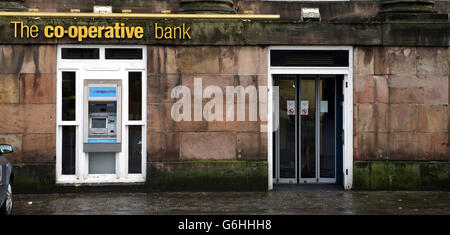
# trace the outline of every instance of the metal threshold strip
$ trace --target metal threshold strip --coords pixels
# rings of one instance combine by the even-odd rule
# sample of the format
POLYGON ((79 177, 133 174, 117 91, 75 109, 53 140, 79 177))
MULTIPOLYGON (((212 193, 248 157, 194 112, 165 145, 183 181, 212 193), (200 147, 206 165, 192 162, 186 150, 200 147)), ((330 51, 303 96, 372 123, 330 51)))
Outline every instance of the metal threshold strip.
POLYGON ((173 14, 151 13, 85 13, 63 12, 0 12, 0 17, 32 17, 55 18, 101 18, 144 19, 230 19, 253 20, 276 20, 280 19, 280 15, 276 14, 173 14))

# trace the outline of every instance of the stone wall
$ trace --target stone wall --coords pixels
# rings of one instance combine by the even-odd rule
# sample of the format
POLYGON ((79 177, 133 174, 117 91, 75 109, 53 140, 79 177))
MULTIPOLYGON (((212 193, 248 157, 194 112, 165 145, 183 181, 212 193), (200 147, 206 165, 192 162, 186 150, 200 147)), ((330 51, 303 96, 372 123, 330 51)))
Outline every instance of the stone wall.
MULTIPOLYGON (((223 101, 225 102, 226 86, 253 86, 258 87, 267 85, 267 49, 259 47, 223 46, 180 46, 174 47, 148 46, 148 116, 147 120, 148 126, 148 161, 190 160, 267 160, 267 135, 260 132, 261 121, 249 121, 248 114, 248 103, 246 111, 246 121, 227 121, 225 107, 216 107, 223 110, 223 121, 206 121, 204 117, 199 121, 194 121, 193 110, 191 117, 192 121, 174 121, 171 117, 171 109, 177 99, 171 98, 171 92, 174 87, 181 85, 190 88, 193 100, 194 90, 194 78, 202 78, 202 88, 212 85, 220 87, 223 93, 223 101)), ((236 115, 237 99, 235 99, 235 120, 237 120, 236 115)), ((203 105, 207 103, 211 99, 203 99, 203 105)))
POLYGON ((123 9, 130 9, 134 12, 146 12, 159 13, 163 10, 169 10, 174 11, 179 8, 179 0, 124 0, 119 1, 109 0, 23 0, 23 5, 29 8, 37 8, 41 11, 64 11, 68 12, 71 9, 79 9, 83 12, 92 12, 94 5, 104 5, 113 6, 113 12, 119 12, 123 9))
POLYGON ((448 83, 449 76, 448 55, 448 49, 436 47, 356 47, 355 51, 354 100, 355 127, 356 135, 354 141, 355 153, 355 160, 450 160, 448 153, 448 106, 449 102, 448 83))
MULTIPOLYGON (((189 87, 193 93, 194 78, 202 78, 204 88, 210 85, 220 86, 225 96, 225 86, 267 86, 267 49, 259 47, 212 46, 174 47, 148 46, 148 118, 148 161, 190 160, 239 160, 265 160, 267 153, 267 134, 260 133, 261 123, 248 121, 239 122, 215 121, 185 121, 175 122, 170 115, 172 106, 177 100, 169 96, 174 86, 183 85, 189 87)), ((11 158, 13 162, 28 163, 55 162, 56 94, 56 46, 6 45, 1 45, 0 50, 0 108, 3 112, 0 118, 2 125, 0 132, 0 142, 13 144, 15 152, 11 158)), ((204 99, 203 104, 207 103, 209 99, 204 99)), ((224 108, 224 121, 226 113, 224 108)))
MULTIPOLYGON (((193 82, 196 77, 202 78, 204 88, 210 85, 220 86, 225 96, 225 86, 253 86, 266 85, 267 48, 259 47, 221 46, 176 46, 172 47, 148 46, 148 107, 147 129, 148 182, 138 190, 179 190, 186 189, 223 190, 264 190, 267 185, 267 135, 260 132, 262 122, 231 122, 221 121, 175 122, 171 117, 171 107, 177 100, 170 97, 172 89, 176 86, 181 85, 189 87, 193 94, 193 82), (219 188, 216 183, 219 179, 222 183, 219 188)), ((0 45, 0 121, 0 142, 12 144, 15 152, 7 157, 14 164, 16 175, 16 192, 34 192, 77 191, 75 188, 55 187, 55 177, 54 173, 56 148, 56 45, 0 45)), ((209 99, 203 99, 203 104, 207 103, 209 99)))
POLYGON ((450 181, 450 169, 447 164, 450 159, 449 148, 449 52, 447 47, 356 47, 354 53, 355 57, 354 92, 354 147, 355 173, 354 177, 356 188, 363 189, 422 189, 447 188, 450 181))
MULTIPOLYGON (((281 18, 287 20, 299 20, 301 8, 305 8, 312 7, 320 9, 322 20, 329 21, 343 19, 348 20, 372 17, 376 15, 380 7, 379 0, 359 0, 331 2, 327 1, 318 1, 314 2, 306 1, 277 1, 255 0, 235 0, 234 9, 241 14, 245 11, 252 11, 257 14, 280 14, 281 18)), ((70 9, 79 9, 83 12, 88 12, 92 11, 94 5, 112 5, 113 11, 118 12, 122 9, 131 9, 133 12, 158 13, 164 10, 170 10, 174 12, 180 8, 179 0, 124 0, 120 1, 106 0, 66 0, 62 1, 48 0, 23 0, 23 6, 30 8, 38 8, 42 11, 70 11, 70 9)), ((448 13, 450 6, 449 1, 443 0, 437 0, 435 8, 439 13, 448 13)))
MULTIPOLYGON (((220 87, 225 95, 225 86, 265 86, 267 79, 267 46, 285 44, 308 45, 315 43, 330 45, 354 45, 354 158, 355 162, 354 183, 356 189, 397 189, 414 188, 404 182, 414 182, 418 190, 422 184, 435 185, 441 189, 450 187, 449 116, 449 53, 447 35, 448 24, 342 24, 253 22, 245 26, 247 30, 241 31, 243 22, 219 21, 199 21, 196 39, 177 46, 175 42, 139 41, 147 45, 148 57, 147 155, 149 174, 156 173, 170 179, 173 164, 202 172, 199 168, 192 168, 192 162, 226 160, 233 170, 233 160, 238 160, 242 175, 247 175, 251 160, 260 160, 259 171, 264 168, 267 157, 267 134, 259 132, 263 122, 193 121, 174 122, 170 115, 172 106, 177 100, 171 97, 172 88, 182 84, 192 91, 195 78, 202 78, 204 88, 213 85, 220 87), (222 24, 231 27, 217 27, 222 24), (366 29, 373 29, 369 35, 366 29)), ((70 41, 12 41, 11 37, 9 19, 3 19, 2 28, 7 36, 1 36, 3 43, 0 47, 0 121, 0 142, 11 143, 17 151, 8 157, 19 167, 25 164, 55 164, 56 90, 56 43, 66 43, 70 41)), ((118 44, 117 41, 88 42, 118 44)), ((178 175, 181 180, 190 170, 178 175)), ((33 177, 43 177, 34 170, 33 177)), ((206 169, 213 163, 203 163, 206 169)), ((198 173, 196 180, 205 176, 198 173)), ((129 44, 137 41, 120 41, 129 44)), ((257 179, 268 179, 263 175, 257 179)), ((209 99, 203 99, 204 105, 209 99)))
POLYGON ((0 119, 1 126, 0 131, 0 142, 13 144, 14 152, 9 159, 15 163, 55 163, 55 154, 56 102, 56 45, 50 45, 33 46, 15 45, 0 45, 0 108, 1 112, 0 119))

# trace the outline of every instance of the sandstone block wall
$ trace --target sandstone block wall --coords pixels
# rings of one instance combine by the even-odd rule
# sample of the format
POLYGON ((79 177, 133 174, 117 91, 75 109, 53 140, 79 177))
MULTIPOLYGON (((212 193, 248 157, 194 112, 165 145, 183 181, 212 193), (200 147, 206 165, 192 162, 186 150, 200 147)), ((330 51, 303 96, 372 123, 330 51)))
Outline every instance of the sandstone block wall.
POLYGON ((433 47, 356 47, 354 51, 354 126, 354 160, 450 160, 448 149, 449 131, 449 48, 433 47))
MULTIPOLYGON (((252 11, 257 14, 280 14, 282 19, 291 20, 299 20, 301 8, 320 8, 322 20, 328 21, 339 20, 344 20, 348 21, 360 18, 370 18, 377 14, 379 10, 379 0, 357 0, 332 2, 326 1, 276 1, 254 0, 234 0, 234 8, 237 12, 252 11)), ((179 0, 123 0, 119 1, 103 0, 68 0, 60 1, 38 0, 23 0, 23 5, 28 8, 38 8, 42 11, 63 11, 67 12, 74 8, 86 12, 92 11, 94 5, 111 5, 114 12, 119 12, 123 9, 130 9, 134 12, 159 13, 163 10, 170 10, 174 12, 180 8, 180 4, 179 0)), ((435 0, 435 8, 438 12, 445 13, 449 13, 450 3, 445 0, 435 0)))
POLYGON ((0 143, 8 143, 13 145, 15 152, 8 158, 13 162, 40 163, 54 162, 56 153, 55 149, 56 113, 56 45, 27 46, 21 45, 0 45, 0 122, 1 126, 0 131, 0 143))
MULTIPOLYGON (((267 134, 260 132, 260 122, 234 122, 220 121, 208 122, 204 120, 196 122, 176 122, 171 118, 170 111, 176 100, 170 97, 171 89, 178 85, 184 85, 192 89, 195 76, 203 79, 203 88, 213 84, 222 88, 225 102, 225 86, 267 85, 266 66, 267 62, 266 49, 254 47, 172 47, 148 46, 148 132, 148 161, 196 160, 266 159, 267 134)), ((14 162, 29 163, 55 163, 56 97, 56 45, 1 45, 0 50, 0 109, 2 113, 0 120, 2 127, 0 131, 0 142, 12 144, 16 152, 9 158, 14 162)), ((204 99, 203 104, 207 103, 209 99, 204 99)))
MULTIPOLYGON (((437 47, 354 47, 354 146, 355 160, 450 160, 448 147, 449 133, 449 49, 437 47)), ((267 155, 267 134, 259 132, 261 121, 247 122, 206 121, 176 122, 170 116, 171 105, 177 101, 169 96, 172 88, 181 84, 193 89, 194 78, 202 77, 203 87, 214 85, 221 87, 225 96, 225 86, 267 85, 267 48, 254 46, 170 46, 148 46, 148 108, 147 152, 148 161, 257 159, 265 160, 267 155)), ((12 162, 35 163, 51 163, 55 162, 56 92, 56 45, 1 45, 0 50, 0 117, 0 142, 13 144, 16 152, 11 156, 12 162)))
MULTIPOLYGON (((174 121, 171 117, 171 108, 178 99, 171 98, 171 92, 174 87, 181 85, 189 88, 193 99, 194 93, 194 78, 202 78, 202 88, 212 85, 217 86, 223 91, 223 101, 225 102, 226 86, 253 86, 258 87, 267 85, 267 49, 259 47, 223 46, 193 46, 189 47, 183 46, 168 47, 158 46, 148 46, 148 115, 147 120, 148 128, 147 137, 148 147, 147 152, 149 161, 196 160, 244 160, 254 159, 265 160, 267 156, 267 134, 260 132, 260 118, 257 122, 249 121, 247 104, 245 121, 226 121, 226 107, 217 107, 223 110, 223 121, 206 121, 204 117, 199 121, 194 121, 194 103, 192 102, 191 121, 174 121)), ((202 99, 203 106, 211 99, 202 99)), ((235 104, 235 120, 237 120, 236 116, 237 98, 235 104)))

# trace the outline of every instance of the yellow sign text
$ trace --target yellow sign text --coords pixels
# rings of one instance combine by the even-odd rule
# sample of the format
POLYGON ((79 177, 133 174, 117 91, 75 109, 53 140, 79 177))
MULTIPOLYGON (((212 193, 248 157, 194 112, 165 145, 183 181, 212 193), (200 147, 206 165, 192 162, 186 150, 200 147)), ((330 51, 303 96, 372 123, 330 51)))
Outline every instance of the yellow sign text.
POLYGON ((115 26, 69 26, 67 29, 60 25, 54 26, 48 25, 44 27, 44 36, 47 38, 62 38, 66 35, 71 38, 75 38, 80 42, 86 38, 97 39, 95 38, 118 39, 132 39, 134 38, 139 39, 143 38, 144 34, 143 27, 139 26, 126 26, 125 23, 115 23, 115 26))
POLYGON ((165 27, 159 26, 158 23, 155 23, 154 31, 155 33, 155 39, 191 39, 190 32, 191 27, 186 27, 186 25, 182 23, 182 26, 174 27, 169 26, 165 27))
MULTIPOLYGON (((36 38, 42 33, 41 37, 51 39, 60 39, 67 37, 81 42, 86 39, 142 39, 144 36, 144 27, 140 26, 132 26, 117 22, 112 25, 71 25, 67 26, 61 25, 44 25, 41 32, 38 25, 27 25, 22 21, 12 21, 10 22, 14 27, 14 38, 26 39, 31 38, 36 38)), ((191 38, 190 32, 191 27, 184 24, 177 26, 163 26, 155 22, 154 27, 154 35, 150 32, 148 36, 154 36, 154 39, 159 40, 190 40, 191 38)))

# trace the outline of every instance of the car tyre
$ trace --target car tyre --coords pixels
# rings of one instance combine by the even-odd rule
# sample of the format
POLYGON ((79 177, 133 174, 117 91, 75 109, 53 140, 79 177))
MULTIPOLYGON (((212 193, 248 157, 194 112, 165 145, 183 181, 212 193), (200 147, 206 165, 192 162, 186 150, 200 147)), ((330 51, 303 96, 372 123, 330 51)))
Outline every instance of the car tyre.
POLYGON ((3 204, 0 209, 0 213, 3 215, 10 215, 12 211, 13 204, 13 200, 12 187, 11 182, 9 182, 6 195, 5 200, 3 203, 3 204))

